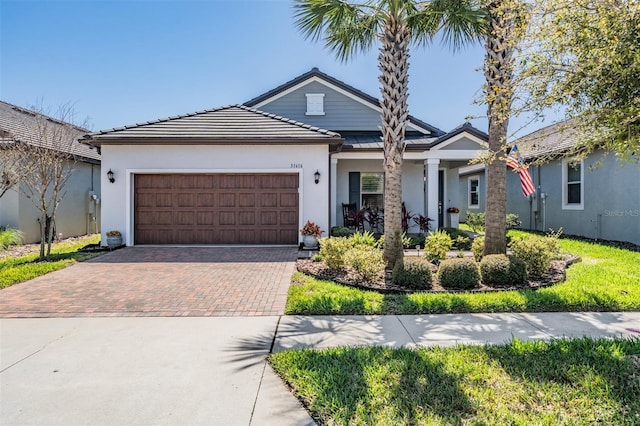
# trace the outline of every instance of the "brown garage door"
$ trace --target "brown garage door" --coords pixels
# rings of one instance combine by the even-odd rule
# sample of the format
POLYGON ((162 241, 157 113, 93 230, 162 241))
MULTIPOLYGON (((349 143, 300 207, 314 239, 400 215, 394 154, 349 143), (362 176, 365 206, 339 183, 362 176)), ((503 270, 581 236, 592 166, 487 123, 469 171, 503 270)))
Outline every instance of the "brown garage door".
POLYGON ((135 174, 134 179, 134 244, 298 244, 298 174, 135 174))

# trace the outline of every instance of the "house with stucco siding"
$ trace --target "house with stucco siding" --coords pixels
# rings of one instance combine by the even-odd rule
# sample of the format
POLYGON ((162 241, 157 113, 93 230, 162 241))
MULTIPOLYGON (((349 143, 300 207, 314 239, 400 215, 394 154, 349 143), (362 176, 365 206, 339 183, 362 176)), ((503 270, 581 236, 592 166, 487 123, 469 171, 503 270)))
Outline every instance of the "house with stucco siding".
MULTIPOLYGON (((310 219, 327 232, 333 226, 343 225, 343 204, 356 204, 357 208, 382 208, 384 201, 383 147, 380 129, 380 107, 377 99, 317 69, 313 69, 269 91, 241 104, 211 109, 87 134, 82 141, 101 150, 102 166, 103 230, 121 230, 127 245, 156 244, 272 244, 297 245, 301 240, 298 230, 310 219), (107 171, 113 172, 113 183, 107 178, 107 171)), ((467 123, 447 133, 413 116, 409 116, 403 170, 403 197, 407 210, 433 218, 432 226, 447 225, 446 208, 459 205, 458 170, 484 148, 487 135, 467 123)), ((419 231, 414 224, 410 232, 419 231)))
MULTIPOLYGON (((507 211, 518 215, 522 223, 521 228, 540 231, 558 230, 562 228, 564 234, 582 236, 595 239, 629 242, 640 245, 640 160, 625 162, 613 153, 598 149, 583 158, 573 155, 577 134, 568 122, 561 122, 540 129, 514 141, 525 162, 530 163, 529 170, 536 189, 535 193, 528 197, 523 197, 519 176, 511 171, 507 171, 507 211)), ((461 204, 460 220, 465 221, 467 212, 483 212, 485 208, 486 192, 485 173, 483 165, 460 167, 458 187, 461 204)))
MULTIPOLYGON (((79 143, 72 139, 61 148, 69 151, 70 158, 65 165, 73 171, 64 188, 64 196, 57 210, 55 220, 56 238, 63 238, 100 232, 100 190, 101 186, 100 155, 95 147, 79 143)), ((53 133, 53 127, 64 125, 58 121, 39 113, 0 100, 0 163, 6 149, 16 143, 37 143, 57 147, 56 142, 33 134, 39 126, 38 120, 45 120, 53 133)), ((27 192, 19 187, 25 183, 18 183, 0 198, 0 226, 18 229, 24 233, 23 243, 36 243, 40 241, 40 211, 28 197, 27 192)), ((85 133, 86 129, 76 128, 78 137, 85 133)))

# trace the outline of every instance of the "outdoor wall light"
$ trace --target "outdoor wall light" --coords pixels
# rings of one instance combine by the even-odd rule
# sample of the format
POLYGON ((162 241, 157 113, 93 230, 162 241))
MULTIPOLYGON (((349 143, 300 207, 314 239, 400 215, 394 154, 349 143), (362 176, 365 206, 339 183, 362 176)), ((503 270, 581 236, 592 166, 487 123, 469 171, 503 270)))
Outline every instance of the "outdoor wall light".
POLYGON ((114 183, 115 181, 114 174, 110 168, 109 171, 108 170, 107 175, 109 182, 114 183))
POLYGON ((318 184, 319 182, 320 177, 320 173, 317 169, 316 172, 314 174, 314 178, 315 184, 318 184))

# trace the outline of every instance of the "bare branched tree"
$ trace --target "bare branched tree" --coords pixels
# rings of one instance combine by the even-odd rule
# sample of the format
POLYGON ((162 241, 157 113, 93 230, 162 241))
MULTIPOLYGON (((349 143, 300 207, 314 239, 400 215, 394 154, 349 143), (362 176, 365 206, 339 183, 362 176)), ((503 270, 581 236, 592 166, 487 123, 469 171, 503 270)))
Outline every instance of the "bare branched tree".
POLYGON ((12 138, 8 133, 3 132, 0 136, 0 198, 2 198, 8 190, 12 188, 20 181, 22 169, 18 167, 18 161, 19 157, 14 149, 15 145, 12 138))
POLYGON ((51 245, 54 238, 56 212, 66 192, 65 187, 74 170, 78 140, 87 130, 73 123, 75 119, 72 105, 67 104, 59 107, 53 115, 46 114, 41 105, 34 107, 30 111, 22 110, 20 123, 13 135, 14 143, 12 150, 17 159, 16 168, 21 175, 20 189, 28 199, 30 199, 40 212, 40 260, 48 260, 51 250, 51 245))

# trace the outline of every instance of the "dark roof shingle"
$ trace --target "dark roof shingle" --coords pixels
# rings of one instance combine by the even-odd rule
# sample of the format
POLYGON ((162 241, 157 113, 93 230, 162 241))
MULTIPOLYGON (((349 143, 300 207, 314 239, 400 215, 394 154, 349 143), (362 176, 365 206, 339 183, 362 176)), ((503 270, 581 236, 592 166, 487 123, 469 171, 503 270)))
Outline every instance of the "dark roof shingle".
POLYGON ((305 142, 314 143, 335 143, 342 140, 340 134, 241 105, 232 105, 132 125, 94 132, 85 136, 85 142, 98 145, 112 141, 131 143, 147 141, 157 143, 179 142, 190 143, 266 143, 270 142, 295 143, 305 142))
POLYGON ((71 124, 70 140, 62 146, 55 140, 58 136, 52 135, 61 129, 53 127, 57 126, 70 125, 70 123, 64 123, 40 113, 32 111, 0 100, 0 135, 4 143, 19 142, 30 144, 36 144, 45 148, 60 149, 80 158, 96 161, 100 161, 100 155, 95 148, 82 144, 77 141, 82 135, 88 132, 88 130, 71 124), (37 128, 42 125, 37 120, 47 120, 47 126, 54 126, 43 130, 47 132, 47 137, 41 137, 35 134, 37 128))

